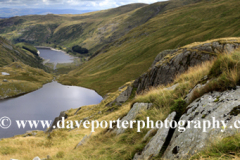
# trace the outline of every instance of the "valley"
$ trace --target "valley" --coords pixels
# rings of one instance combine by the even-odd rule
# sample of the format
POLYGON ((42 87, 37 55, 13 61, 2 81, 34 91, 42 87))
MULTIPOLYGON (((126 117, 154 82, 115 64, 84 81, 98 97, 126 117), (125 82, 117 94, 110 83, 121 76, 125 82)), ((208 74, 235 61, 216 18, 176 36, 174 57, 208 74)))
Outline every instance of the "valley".
POLYGON ((54 121, 49 129, 38 128, 34 130, 29 128, 18 130, 16 124, 7 130, 0 129, 0 159, 7 160, 14 158, 20 160, 36 159, 65 160, 79 159, 88 160, 116 160, 131 159, 135 160, 180 159, 238 159, 240 155, 239 133, 238 129, 232 127, 235 121, 239 121, 240 91, 240 47, 239 14, 238 10, 240 2, 236 0, 171 0, 150 4, 137 3, 121 6, 116 8, 75 15, 59 15, 55 14, 18 16, 0 20, 0 117, 9 115, 13 121, 20 119, 46 119, 54 121), (61 128, 55 128, 56 123, 64 117, 68 121, 118 121, 122 123, 135 120, 147 123, 147 117, 154 121, 174 120, 180 124, 180 120, 198 121, 202 123, 215 117, 218 121, 223 121, 227 124, 214 129, 210 127, 204 132, 199 128, 188 128, 185 124, 181 126, 187 131, 182 132, 175 128, 157 128, 141 127, 141 133, 137 131, 137 124, 133 124, 132 128, 118 128, 115 122, 112 127, 97 127, 95 132, 91 132, 91 127, 76 126, 61 128))

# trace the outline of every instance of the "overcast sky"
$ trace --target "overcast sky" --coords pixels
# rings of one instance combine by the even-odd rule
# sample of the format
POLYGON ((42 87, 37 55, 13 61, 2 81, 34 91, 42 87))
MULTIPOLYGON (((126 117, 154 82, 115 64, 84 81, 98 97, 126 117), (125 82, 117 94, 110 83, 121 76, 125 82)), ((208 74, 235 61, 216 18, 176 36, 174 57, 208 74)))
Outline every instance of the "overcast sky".
POLYGON ((0 8, 39 8, 64 9, 68 9, 87 10, 98 10, 112 8, 127 4, 134 3, 153 3, 159 1, 164 1, 162 0, 0 0, 0 8))

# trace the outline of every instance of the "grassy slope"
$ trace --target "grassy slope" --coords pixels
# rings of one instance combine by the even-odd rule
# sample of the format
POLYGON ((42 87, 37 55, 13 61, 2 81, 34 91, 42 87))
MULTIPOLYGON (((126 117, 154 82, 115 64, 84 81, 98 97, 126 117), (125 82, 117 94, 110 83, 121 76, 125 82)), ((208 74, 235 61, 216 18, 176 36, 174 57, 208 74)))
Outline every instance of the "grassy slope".
MULTIPOLYGON (((31 159, 36 156, 44 158, 48 155, 54 160, 60 159, 69 160, 73 159, 102 160, 113 160, 132 159, 136 152, 141 151, 154 134, 154 132, 147 140, 143 141, 143 138, 149 129, 143 129, 141 133, 136 133, 136 125, 133 129, 129 129, 124 133, 118 136, 106 133, 106 129, 98 129, 84 145, 76 149, 73 149, 83 137, 90 134, 90 129, 85 129, 81 128, 72 130, 66 129, 55 130, 49 135, 41 131, 35 136, 31 136, 20 135, 13 138, 3 139, 0 143, 0 158, 3 159, 17 158, 25 160, 31 159)), ((152 120, 164 120, 171 111, 171 107, 175 105, 177 99, 184 98, 191 88, 192 88, 206 75, 211 75, 211 69, 220 70, 220 74, 214 75, 213 80, 210 87, 212 90, 217 89, 222 79, 228 81, 233 85, 238 85, 240 78, 240 67, 238 64, 240 57, 239 50, 232 55, 222 55, 211 62, 206 62, 198 66, 192 67, 185 73, 175 79, 174 83, 167 86, 162 86, 151 90, 143 95, 139 95, 125 103, 120 107, 115 105, 111 107, 105 106, 119 95, 119 90, 111 94, 98 105, 85 106, 75 115, 76 109, 72 109, 67 112, 69 120, 81 120, 84 118, 91 116, 90 120, 107 120, 105 121, 114 120, 127 114, 130 109, 132 103, 137 102, 149 102, 154 103, 153 108, 145 112, 140 113, 136 119, 141 120, 145 120, 147 116, 152 120), (164 89, 174 84, 175 83, 179 83, 175 90, 164 89), (234 64, 234 67, 225 67, 230 64, 234 64), (112 108, 116 109, 112 112, 109 112, 112 108)), ((201 155, 218 159, 222 155, 217 152, 220 147, 222 153, 229 153, 236 149, 236 145, 239 146, 239 142, 233 139, 230 140, 235 144, 229 144, 225 139, 224 144, 221 144, 215 148, 209 149, 201 155), (216 151, 215 155, 210 154, 216 151)), ((159 159, 161 154, 155 159, 159 159)))
MULTIPOLYGON (((145 4, 132 4, 113 9, 83 14, 81 15, 63 15, 29 16, 16 17, 5 20, 0 21, 0 34, 5 37, 12 40, 20 39, 24 39, 37 45, 46 45, 57 44, 63 46, 71 47, 76 44, 79 44, 84 47, 91 49, 96 46, 100 47, 110 39, 109 37, 113 31, 117 32, 119 23, 120 25, 128 15, 126 14, 140 7, 145 6, 145 4)), ((127 30, 122 33, 127 32, 127 30)))
MULTIPOLYGON (((0 93, 0 99, 6 98, 14 96, 33 91, 39 88, 44 84, 51 81, 53 78, 53 76, 45 72, 49 69, 42 64, 42 60, 35 54, 22 48, 26 44, 18 44, 18 46, 13 45, 8 41, 0 37, 0 93), (3 75, 2 76, 2 72, 6 72, 11 74, 9 76, 3 75), (7 79, 8 82, 3 82, 4 79, 7 79)), ((34 47, 27 45, 31 50, 36 51, 34 47)))
POLYGON ((52 75, 45 72, 44 71, 44 70, 31 67, 20 62, 15 62, 3 67, 0 67, 0 99, 5 98, 11 97, 25 93, 33 91, 40 88, 44 84, 49 82, 53 79, 52 75), (2 72, 6 72, 10 74, 11 75, 2 75, 2 72), (4 79, 7 79, 8 82, 3 82, 4 79))
MULTIPOLYGON (((33 56, 37 56, 38 54, 38 50, 33 46, 29 44, 23 43, 20 43, 16 44, 16 46, 21 48, 22 50, 26 52, 30 52, 33 56)), ((39 58, 38 56, 37 58, 39 58)))
POLYGON ((240 36, 240 31, 237 27, 240 25, 238 8, 240 7, 240 2, 236 0, 214 0, 210 1, 203 1, 196 4, 191 4, 184 7, 169 10, 153 18, 146 23, 140 26, 135 28, 116 42, 106 49, 104 51, 105 53, 100 54, 83 65, 79 68, 60 78, 61 83, 79 85, 95 89, 99 94, 104 95, 108 92, 116 90, 116 88, 120 86, 126 82, 136 78, 150 67, 156 55, 161 51, 167 49, 171 49, 185 45, 192 42, 208 40, 214 38, 234 36, 240 36))
POLYGON ((77 15, 64 15, 28 16, 16 17, 0 21, 0 35, 17 42, 24 40, 30 43, 34 43, 36 45, 45 45, 62 48, 66 50, 74 45, 79 45, 90 50, 90 54, 92 54, 99 50, 106 45, 108 45, 127 33, 134 28, 146 22, 157 15, 163 13, 167 10, 189 4, 199 0, 173 0, 173 1, 157 3, 150 5, 136 3, 112 9, 77 15))
POLYGON ((48 71, 47 66, 46 68, 43 64, 42 66, 42 60, 37 56, 36 56, 30 52, 25 50, 22 50, 22 48, 20 48, 12 44, 8 41, 1 37, 0 38, 0 67, 10 64, 13 62, 23 62, 23 63, 28 65, 32 67, 44 69, 46 71, 48 71))

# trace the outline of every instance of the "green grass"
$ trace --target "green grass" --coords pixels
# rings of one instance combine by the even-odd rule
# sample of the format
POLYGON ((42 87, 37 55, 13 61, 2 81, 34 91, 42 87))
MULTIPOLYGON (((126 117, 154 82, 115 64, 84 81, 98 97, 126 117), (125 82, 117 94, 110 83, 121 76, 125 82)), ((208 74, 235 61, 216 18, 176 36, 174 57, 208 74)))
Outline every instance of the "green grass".
POLYGON ((31 52, 30 52, 27 50, 22 48, 23 45, 31 50, 36 51, 32 46, 24 44, 18 44, 18 46, 16 46, 11 43, 5 39, 1 37, 0 38, 0 67, 10 64, 13 62, 22 62, 32 67, 44 69, 46 72, 49 69, 42 64, 42 60, 37 56, 31 52))
MULTIPOLYGON (((41 157, 46 157, 46 155, 50 155, 53 160, 61 158, 66 160, 75 159, 91 160, 98 159, 106 160, 114 159, 118 160, 125 159, 132 159, 135 153, 141 151, 154 135, 155 131, 147 140, 143 141, 143 138, 150 129, 144 128, 141 133, 137 133, 135 125, 133 129, 127 129, 126 132, 118 136, 108 133, 106 129, 97 129, 95 133, 88 139, 84 145, 74 150, 74 148, 81 140, 85 135, 90 135, 90 129, 77 128, 73 130, 63 129, 55 130, 49 135, 39 131, 36 136, 24 137, 24 135, 15 136, 15 138, 5 139, 0 142, 1 147, 11 147, 12 152, 5 154, 5 152, 0 153, 0 158, 9 158, 13 156, 26 160, 31 158, 37 155, 41 157), (21 148, 25 151, 24 153, 17 148, 21 148), (61 153, 64 149, 64 154, 61 153)), ((221 76, 225 73, 239 73, 238 66, 235 62, 239 62, 239 51, 237 51, 231 55, 223 54, 211 62, 205 62, 202 64, 191 68, 186 72, 178 76, 173 83, 166 86, 161 86, 154 88, 142 95, 137 95, 136 97, 120 106, 114 106, 110 107, 106 105, 115 99, 122 92, 118 90, 110 94, 100 103, 96 105, 83 106, 75 116, 76 109, 71 109, 66 112, 68 116, 68 120, 81 120, 89 116, 91 120, 105 121, 115 120, 124 116, 128 113, 133 103, 138 102, 142 102, 153 103, 153 107, 149 110, 142 112, 137 116, 136 120, 146 120, 147 117, 154 121, 160 120, 164 120, 171 111, 178 111, 178 118, 184 113, 186 105, 182 99, 188 94, 189 90, 199 83, 204 76, 210 74, 212 69, 221 70, 221 74, 218 74, 212 78, 209 84, 212 82, 216 82, 220 83, 221 76), (165 89, 179 82, 179 85, 173 90, 165 89), (228 68, 224 67, 230 64, 235 64, 228 68), (230 60, 225 62, 226 57, 230 60), (115 109, 109 112, 113 108, 115 109), (219 66, 219 61, 221 62, 219 66)), ((196 158, 203 157, 217 159, 222 156, 228 159, 233 153, 238 157, 239 143, 239 135, 238 138, 232 137, 219 143, 215 142, 207 150, 200 153, 196 158)), ((231 80, 235 76, 226 76, 231 82, 232 85, 236 82, 231 80)), ((212 88, 213 90, 208 90, 208 93, 217 88, 212 88)), ((131 83, 127 83, 126 85, 131 85, 131 83)))
POLYGON ((227 1, 223 0, 217 1, 213 0, 211 1, 204 1, 179 8, 172 9, 156 16, 144 24, 133 29, 125 35, 105 49, 100 54, 81 66, 81 67, 73 71, 66 75, 64 75, 58 80, 62 83, 83 86, 88 88, 92 88, 102 95, 115 90, 120 86, 126 82, 137 78, 148 69, 159 52, 164 50, 177 48, 193 42, 202 41, 215 38, 235 36, 240 36, 240 32, 238 28, 240 22, 236 20, 240 15, 238 9, 240 6, 240 1, 232 0, 227 1))
POLYGON ((19 47, 26 52, 28 51, 32 53, 35 57, 39 58, 38 54, 38 50, 33 46, 29 44, 25 43, 19 43, 15 45, 18 47, 19 47))
POLYGON ((236 134, 230 137, 225 138, 221 140, 221 139, 214 141, 216 142, 211 142, 210 145, 201 152, 192 157, 191 159, 216 159, 216 160, 220 159, 224 160, 229 159, 239 159, 240 155, 239 153, 240 151, 240 134, 238 133, 236 133, 236 134))
POLYGON ((15 62, 3 67, 0 67, 0 73, 2 72, 6 72, 10 74, 8 76, 0 74, 0 87, 1 85, 0 94, 0 99, 5 98, 16 96, 36 90, 42 87, 43 84, 50 82, 53 78, 53 76, 47 73, 43 70, 41 69, 33 68, 20 62, 15 62), (2 82, 5 78, 8 82, 2 82))
MULTIPOLYGON (((240 50, 236 51, 232 54, 231 55, 227 54, 220 55, 214 63, 210 70, 208 74, 209 80, 212 80, 204 86, 203 89, 195 91, 192 101, 197 98, 205 94, 206 93, 213 91, 224 91, 228 89, 235 88, 236 88, 237 85, 240 85, 240 67, 239 63, 240 59, 240 50)), ((218 101, 217 99, 216 102, 218 101)))
MULTIPOLYGON (((3 20, 0 21, 0 35, 11 40, 16 43, 19 42, 27 42, 36 45, 50 46, 53 47, 57 45, 61 46, 65 51, 75 45, 79 45, 90 50, 92 54, 93 53, 107 43, 111 42, 123 35, 128 31, 129 26, 123 25, 127 23, 125 19, 131 15, 127 13, 130 13, 134 10, 142 7, 147 4, 132 4, 117 8, 101 11, 83 14, 84 15, 50 15, 40 16, 36 15, 30 16, 15 17, 11 19, 3 20), (5 24, 10 22, 14 22, 15 25, 6 26, 5 24), (116 33, 117 35, 112 36, 112 32, 116 33), (120 24, 123 26, 118 29, 120 24), (118 34, 120 32, 121 30, 121 34, 118 34)), ((138 25, 132 25, 133 28, 138 25)))

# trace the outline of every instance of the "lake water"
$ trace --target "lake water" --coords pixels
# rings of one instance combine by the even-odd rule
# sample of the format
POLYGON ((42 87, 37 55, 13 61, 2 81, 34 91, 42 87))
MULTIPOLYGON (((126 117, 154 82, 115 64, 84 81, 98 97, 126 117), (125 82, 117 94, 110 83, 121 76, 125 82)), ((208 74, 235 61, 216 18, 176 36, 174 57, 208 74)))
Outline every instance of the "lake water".
POLYGON ((69 63, 73 62, 73 57, 72 57, 64 52, 62 51, 53 50, 49 49, 44 49, 38 48, 38 50, 40 53, 40 57, 41 57, 46 60, 50 60, 47 62, 52 63, 54 63, 54 69, 56 69, 57 62, 58 63, 69 63))
POLYGON ((41 57, 46 60, 51 60, 48 62, 53 63, 71 63, 73 61, 73 57, 72 57, 64 52, 62 51, 53 50, 49 49, 42 49, 38 48, 38 50, 40 53, 40 57, 41 57))
MULTIPOLYGON (((65 111, 72 108, 77 108, 85 105, 98 104, 102 99, 102 97, 92 90, 80 87, 72 86, 66 86, 54 81, 50 83, 46 84, 40 89, 22 96, 5 100, 0 100, 0 118, 6 116, 11 119, 12 124, 9 129, 4 129, 0 128, 0 138, 4 138, 11 137, 15 135, 22 134, 26 133, 26 131, 31 130, 30 127, 29 126, 24 129, 18 129, 17 125, 16 120, 52 120, 59 115, 61 111, 65 111)), ((59 62, 54 59, 55 55, 54 53, 50 57, 52 61, 59 62)), ((46 130, 41 127, 36 128, 38 129, 32 129, 33 130, 46 130)))

